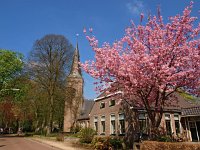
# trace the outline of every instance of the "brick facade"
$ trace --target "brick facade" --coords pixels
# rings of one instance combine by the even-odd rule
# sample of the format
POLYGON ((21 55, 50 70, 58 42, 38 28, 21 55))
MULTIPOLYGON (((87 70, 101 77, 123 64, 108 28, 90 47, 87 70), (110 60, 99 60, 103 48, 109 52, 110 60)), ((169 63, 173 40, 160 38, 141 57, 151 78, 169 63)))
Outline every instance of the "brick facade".
POLYGON ((121 106, 116 103, 120 100, 118 100, 113 97, 111 97, 109 98, 95 101, 95 104, 94 104, 92 109, 90 113, 90 127, 94 128, 94 123, 95 117, 98 117, 98 135, 101 135, 101 117, 104 116, 105 116, 105 135, 108 136, 111 134, 110 128, 110 124, 111 120, 110 120, 111 115, 115 115, 115 126, 117 134, 119 131, 119 114, 122 113, 123 113, 120 109, 121 106), (109 101, 114 99, 116 104, 113 106, 109 106, 109 101), (101 103, 105 103, 105 108, 101 108, 100 109, 101 103))
MULTIPOLYGON (((120 114, 124 113, 123 112, 121 108, 123 107, 119 104, 120 102, 119 98, 118 98, 114 96, 108 96, 110 97, 97 98, 90 113, 90 127, 95 129, 95 121, 97 117, 98 119, 98 128, 97 135, 101 135, 110 136, 111 134, 111 115, 115 115, 115 124, 116 134, 114 135, 120 135, 119 115, 120 114), (102 116, 105 116, 105 134, 102 134, 102 130, 101 119, 102 116), (111 100, 115 100, 115 104, 114 106, 110 106, 110 104, 109 104, 111 100), (102 108, 101 109, 101 104, 104 103, 106 107, 102 108)), ((177 122, 179 122, 180 133, 182 133, 182 128, 180 120, 181 112, 176 110, 168 110, 163 113, 163 117, 162 117, 160 126, 166 131, 166 123, 165 114, 166 114, 170 117, 168 121, 168 122, 170 121, 171 132, 174 136, 178 135, 176 132, 175 122, 174 118, 174 114, 175 114, 179 117, 178 118, 177 122)), ((128 124, 128 123, 125 119, 125 128, 127 128, 128 124)), ((148 119, 147 120, 148 122, 148 119)))

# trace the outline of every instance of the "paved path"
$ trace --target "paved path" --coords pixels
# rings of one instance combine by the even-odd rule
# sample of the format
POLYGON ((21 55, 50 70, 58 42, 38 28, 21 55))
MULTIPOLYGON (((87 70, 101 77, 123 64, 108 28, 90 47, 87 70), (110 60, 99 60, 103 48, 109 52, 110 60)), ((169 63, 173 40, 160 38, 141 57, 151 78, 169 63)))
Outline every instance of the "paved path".
POLYGON ((48 145, 46 144, 44 144, 34 141, 21 137, 0 137, 0 150, 60 150, 56 148, 48 145))
POLYGON ((88 150, 90 149, 83 148, 76 144, 72 144, 72 143, 68 141, 67 143, 67 141, 63 142, 60 142, 52 140, 45 139, 39 138, 31 138, 32 140, 43 143, 44 144, 45 144, 58 148, 60 148, 60 150, 88 150))

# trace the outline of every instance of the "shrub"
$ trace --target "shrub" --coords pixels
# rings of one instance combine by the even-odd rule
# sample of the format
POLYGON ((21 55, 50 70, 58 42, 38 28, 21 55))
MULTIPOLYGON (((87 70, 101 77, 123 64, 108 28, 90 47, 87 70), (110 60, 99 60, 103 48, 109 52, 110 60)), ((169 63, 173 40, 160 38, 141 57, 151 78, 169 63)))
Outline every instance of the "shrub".
POLYGON ((90 128, 84 128, 80 130, 78 134, 79 139, 80 137, 80 142, 83 143, 91 143, 93 138, 96 133, 96 131, 94 129, 90 128))
POLYGON ((110 142, 110 138, 108 137, 95 137, 92 142, 93 145, 95 150, 110 150, 108 149, 112 148, 112 146, 110 142))
POLYGON ((79 130, 83 129, 81 127, 77 125, 78 126, 71 127, 70 131, 73 133, 77 133, 81 131, 79 130))
POLYGON ((23 132, 33 132, 32 126, 32 122, 30 121, 24 121, 23 126, 23 132))
POLYGON ((166 135, 167 136, 162 136, 158 137, 158 139, 157 140, 161 142, 171 142, 172 141, 171 137, 166 135))
POLYGON ((64 135, 61 133, 59 133, 56 137, 56 141, 64 141, 64 135))
POLYGON ((144 141, 141 145, 140 149, 143 150, 200 150, 200 144, 194 143, 195 144, 190 143, 186 143, 178 142, 180 143, 175 142, 171 143, 173 142, 164 142, 148 141, 144 141))
POLYGON ((112 148, 117 149, 121 149, 122 147, 122 141, 118 138, 114 137, 110 138, 112 137, 95 137, 92 142, 93 145, 96 150, 108 150, 112 148))
POLYGON ((116 148, 119 149, 117 148, 122 148, 122 141, 118 138, 112 138, 111 137, 110 142, 112 146, 112 147, 116 149, 116 148))
POLYGON ((185 142, 190 140, 187 138, 187 132, 185 130, 180 134, 178 134, 175 140, 175 141, 180 142, 185 142))

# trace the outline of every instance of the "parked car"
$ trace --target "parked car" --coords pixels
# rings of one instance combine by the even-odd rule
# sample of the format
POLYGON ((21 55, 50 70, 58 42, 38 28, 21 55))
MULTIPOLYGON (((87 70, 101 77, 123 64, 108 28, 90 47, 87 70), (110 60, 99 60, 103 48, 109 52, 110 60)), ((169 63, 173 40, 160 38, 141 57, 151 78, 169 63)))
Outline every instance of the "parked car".
POLYGON ((13 130, 14 132, 13 128, 9 127, 8 128, 4 128, 4 129, 3 133, 6 134, 13 134, 13 130))

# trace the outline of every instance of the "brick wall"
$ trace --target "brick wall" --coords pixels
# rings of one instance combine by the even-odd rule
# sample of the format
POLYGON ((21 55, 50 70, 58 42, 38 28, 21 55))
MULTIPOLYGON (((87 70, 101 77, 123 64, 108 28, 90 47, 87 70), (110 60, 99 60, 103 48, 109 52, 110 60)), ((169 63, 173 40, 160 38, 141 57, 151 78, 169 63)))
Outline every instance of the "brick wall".
MULTIPOLYGON (((109 136, 111 132, 110 127, 111 129, 110 120, 110 116, 111 114, 115 114, 115 118, 116 132, 118 135, 119 131, 119 114, 122 113, 123 113, 121 109, 120 110, 121 106, 120 104, 116 104, 119 102, 118 98, 113 97, 109 97, 109 98, 100 99, 96 100, 94 105, 90 113, 90 127, 93 128, 94 128, 94 118, 97 117, 98 117, 98 133, 96 134, 100 135, 101 133, 101 116, 105 116, 105 136, 109 136), (116 101, 116 102, 115 106, 109 106, 109 102, 111 99, 115 99, 116 101), (100 108, 100 106, 103 101, 105 104, 105 108, 100 108)), ((175 127, 174 116, 174 112, 166 112, 166 113, 170 114, 171 127, 172 131, 176 135, 175 131, 176 131, 175 127)), ((164 113, 162 118, 160 126, 166 131, 165 118, 165 113, 164 113)), ((125 124, 125 127, 127 127, 127 121, 125 124)), ((180 131, 182 131, 181 128, 180 131)))
POLYGON ((102 134, 101 133, 100 130, 101 132, 101 116, 105 116, 105 135, 108 136, 109 136, 111 132, 110 129, 110 116, 111 114, 115 114, 115 125, 116 131, 120 130, 118 128, 119 125, 118 120, 119 113, 121 112, 120 109, 121 105, 116 103, 119 101, 113 97, 111 98, 112 97, 101 100, 97 100, 94 105, 90 113, 90 127, 94 128, 94 118, 97 117, 98 117, 98 135, 102 134), (113 106, 109 106, 109 102, 111 99, 115 99, 115 105, 113 106), (103 101, 105 104, 105 108, 100 108, 100 106, 103 101))

